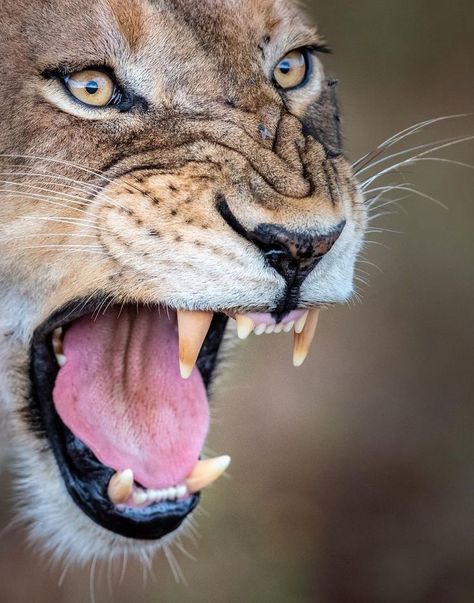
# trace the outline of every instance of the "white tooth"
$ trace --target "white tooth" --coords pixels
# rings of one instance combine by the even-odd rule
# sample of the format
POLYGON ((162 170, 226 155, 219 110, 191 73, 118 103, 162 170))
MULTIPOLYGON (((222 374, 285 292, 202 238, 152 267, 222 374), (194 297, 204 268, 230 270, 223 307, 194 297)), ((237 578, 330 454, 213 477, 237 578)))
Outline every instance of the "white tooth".
POLYGON ((166 498, 168 500, 175 500, 176 498, 176 490, 174 487, 167 489, 166 498))
POLYGON ((295 326, 295 332, 298 334, 302 333, 309 315, 309 311, 306 311, 304 315, 298 320, 296 321, 295 326))
POLYGON ((146 503, 148 499, 147 493, 142 490, 138 490, 133 493, 133 501, 135 505, 142 505, 146 503))
POLYGON ((255 327, 253 320, 246 316, 242 315, 236 315, 235 319, 237 324, 237 329, 238 337, 242 340, 246 340, 253 331, 255 327))
POLYGON ((176 490, 178 500, 179 499, 184 498, 188 493, 188 489, 187 489, 186 485, 179 485, 176 490))
POLYGON ((111 479, 109 483, 108 490, 109 499, 116 505, 125 503, 129 498, 133 491, 134 477, 132 470, 129 469, 122 472, 116 473, 111 479))
POLYGON ((198 462, 186 481, 187 490, 191 493, 197 493, 218 480, 229 467, 231 460, 230 456, 222 456, 216 458, 203 460, 198 462))
POLYGON ((67 359, 65 355, 63 354, 55 354, 56 359, 57 363, 61 368, 64 367, 67 362, 67 359))
POLYGON ((265 334, 266 327, 267 326, 263 324, 259 324, 254 330, 255 335, 262 335, 264 332, 265 334))
POLYGON ((266 327, 265 332, 266 334, 270 334, 274 333, 275 327, 275 325, 271 325, 266 327))
POLYGON ((295 325, 295 323, 296 322, 292 321, 283 326, 283 331, 286 333, 288 333, 292 331, 295 325))
POLYGON ((294 340, 293 361, 294 367, 301 367, 308 355, 314 338, 319 318, 320 310, 311 310, 306 323, 303 332, 299 334, 295 332, 294 340))
POLYGON ((179 358, 181 375, 183 379, 188 379, 191 375, 203 344, 210 327, 213 317, 213 312, 189 311, 178 311, 177 315, 179 339, 179 358))
POLYGON ((277 334, 281 333, 283 331, 284 325, 280 323, 281 324, 277 324, 274 329, 274 333, 277 334))

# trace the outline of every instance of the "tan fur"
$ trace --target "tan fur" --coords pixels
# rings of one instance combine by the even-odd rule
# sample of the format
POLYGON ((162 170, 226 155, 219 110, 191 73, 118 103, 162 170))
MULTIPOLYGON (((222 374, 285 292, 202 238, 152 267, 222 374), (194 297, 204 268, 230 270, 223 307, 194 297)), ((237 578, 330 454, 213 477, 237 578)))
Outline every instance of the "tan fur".
POLYGON ((93 524, 68 500, 51 453, 40 453, 38 444, 19 414, 28 397, 28 353, 33 330, 63 304, 98 292, 115 296, 118 301, 159 302, 180 309, 270 311, 286 286, 255 246, 235 233, 216 211, 216 196, 224 195, 234 215, 250 231, 261 223, 277 224, 296 232, 328 231, 345 219, 348 223, 340 240, 302 285, 300 305, 346 301, 351 296, 354 261, 361 244, 366 218, 356 183, 345 157, 329 155, 322 142, 305 132, 302 124, 323 92, 325 74, 318 60, 312 83, 283 99, 270 81, 274 65, 289 51, 319 40, 298 9, 285 0, 39 0, 2 0, 0 30, 0 347, 0 401, 14 424, 17 435, 7 444, 21 461, 19 469, 29 489, 41 491, 34 467, 42 469, 54 485, 57 499, 45 509, 44 495, 39 496, 38 508, 26 512, 40 523, 51 547, 63 547, 83 561, 89 554, 85 545, 80 550, 68 535, 75 521, 85 542, 100 539, 93 553, 106 555, 111 536, 93 524), (120 114, 109 108, 96 114, 70 101, 58 82, 44 77, 44 71, 59 65, 82 67, 105 64, 116 72, 120 80, 147 101, 147 109, 120 114), (48 528, 48 515, 54 511, 62 530, 48 528))

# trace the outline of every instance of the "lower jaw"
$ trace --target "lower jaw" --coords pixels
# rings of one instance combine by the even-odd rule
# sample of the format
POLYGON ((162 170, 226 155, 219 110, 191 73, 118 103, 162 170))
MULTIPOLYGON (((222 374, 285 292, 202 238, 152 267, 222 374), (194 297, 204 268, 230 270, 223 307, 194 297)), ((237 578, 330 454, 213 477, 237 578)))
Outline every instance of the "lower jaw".
MULTIPOLYGON (((116 471, 102 464, 88 447, 67 428, 56 411, 52 394, 59 368, 51 345, 51 333, 62 324, 65 317, 70 321, 76 319, 70 308, 80 306, 77 302, 53 316, 36 331, 32 345, 30 372, 32 388, 29 415, 30 424, 39 437, 46 438, 53 453, 68 494, 83 513, 100 526, 118 535, 137 540, 158 540, 176 530, 199 503, 200 493, 189 494, 181 500, 165 500, 138 507, 131 505, 118 505, 111 502, 108 492, 108 487, 116 471)), ((228 318, 223 315, 216 315, 202 349, 198 364, 205 386, 209 387, 228 318)), ((97 307, 97 300, 81 308, 81 315, 89 313, 97 307)))

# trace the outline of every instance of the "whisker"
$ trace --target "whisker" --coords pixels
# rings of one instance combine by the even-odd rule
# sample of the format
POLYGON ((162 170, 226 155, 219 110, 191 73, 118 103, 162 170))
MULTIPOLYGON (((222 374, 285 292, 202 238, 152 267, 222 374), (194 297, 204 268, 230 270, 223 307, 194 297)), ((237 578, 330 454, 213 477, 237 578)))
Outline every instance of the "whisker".
MULTIPOLYGON (((56 197, 57 201, 52 199, 48 196, 40 193, 30 193, 18 191, 0 190, 0 196, 14 197, 18 197, 32 199, 44 202, 54 206, 61 207, 89 215, 89 212, 83 209, 79 208, 73 207, 69 204, 65 203, 60 203, 60 198, 56 197)), ((64 201, 68 201, 66 198, 64 201)))
POLYGON ((368 170, 372 169, 376 166, 386 162, 396 157, 415 151, 431 147, 450 142, 456 142, 461 140, 465 137, 460 136, 458 137, 454 137, 443 139, 436 141, 428 143, 422 144, 394 153, 376 161, 370 163, 356 172, 356 175, 359 176, 368 170))
POLYGON ((25 220, 53 222, 57 223, 68 224, 76 226, 81 226, 85 228, 89 228, 109 233, 110 235, 111 231, 110 230, 96 225, 95 221, 83 219, 68 217, 55 217, 50 216, 46 217, 42 216, 26 216, 22 218, 25 220))
MULTIPOLYGON (((74 183, 79 191, 82 192, 93 191, 95 198, 101 198, 109 202, 118 205, 116 206, 125 209, 120 203, 103 193, 100 186, 85 182, 80 181, 69 177, 49 173, 21 172, 16 171, 14 172, 0 172, 0 176, 16 176, 41 177, 46 177, 50 179, 63 181, 74 183)), ((32 184, 14 181, 14 183, 18 185, 29 186, 32 184)), ((76 189, 71 185, 62 185, 69 188, 76 189)), ((54 184, 50 182, 43 182, 43 184, 54 184)))
MULTIPOLYGON (((80 165, 74 162, 52 158, 44 157, 33 155, 7 154, 0 154, 0 158, 19 159, 29 159, 37 161, 42 161, 71 167, 100 178, 105 182, 112 183, 112 185, 115 181, 109 178, 102 173, 93 170, 80 165)), ((128 184, 128 186, 138 191, 142 194, 150 198, 149 194, 145 191, 133 184, 128 184)))
MULTIPOLYGON (((10 186, 23 186, 26 188, 37 190, 50 193, 55 196, 51 198, 65 201, 69 201, 76 205, 83 207, 85 204, 90 203, 87 198, 69 194, 62 191, 56 191, 48 188, 30 184, 19 184, 15 182, 0 180, 0 184, 4 184, 10 186)), ((18 195, 25 194, 29 194, 26 190, 26 192, 17 189, 9 190, 1 188, 0 191, 7 193, 17 193, 18 195)), ((76 211, 82 211, 79 209, 74 207, 70 207, 76 211)), ((49 198, 49 194, 44 196, 49 198)), ((31 194, 37 194, 36 192, 31 194)), ((85 210, 81 210, 85 213, 85 210)))
POLYGON ((468 136, 453 142, 446 143, 432 149, 423 152, 410 158, 406 159, 399 163, 384 169, 377 174, 369 178, 363 182, 362 187, 362 191, 369 186, 375 181, 383 176, 396 170, 403 166, 412 165, 420 159, 433 152, 447 148, 457 144, 460 144, 464 142, 468 142, 474 139, 474 136, 468 136))
POLYGON ((373 160, 387 149, 397 144, 406 138, 413 135, 422 130, 433 125, 447 120, 463 118, 472 116, 472 113, 465 113, 463 114, 459 114, 444 116, 423 121, 406 128, 387 139, 376 147, 373 151, 367 153, 355 162, 352 166, 354 171, 360 163, 373 160))

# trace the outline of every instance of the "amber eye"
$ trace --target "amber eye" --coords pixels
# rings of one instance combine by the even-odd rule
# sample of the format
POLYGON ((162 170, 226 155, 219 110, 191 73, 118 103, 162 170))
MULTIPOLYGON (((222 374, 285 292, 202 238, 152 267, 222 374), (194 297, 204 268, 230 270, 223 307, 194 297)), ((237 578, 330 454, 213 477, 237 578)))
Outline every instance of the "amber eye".
POLYGON ((306 80, 308 76, 310 66, 308 53, 303 50, 296 50, 289 53, 279 62, 274 71, 274 79, 279 88, 286 90, 290 90, 301 86, 306 80))
POLYGON ((106 107, 113 101, 117 93, 117 87, 115 82, 111 76, 104 72, 93 70, 85 70, 67 76, 64 80, 66 86, 71 94, 78 100, 89 106, 96 107, 106 107))

